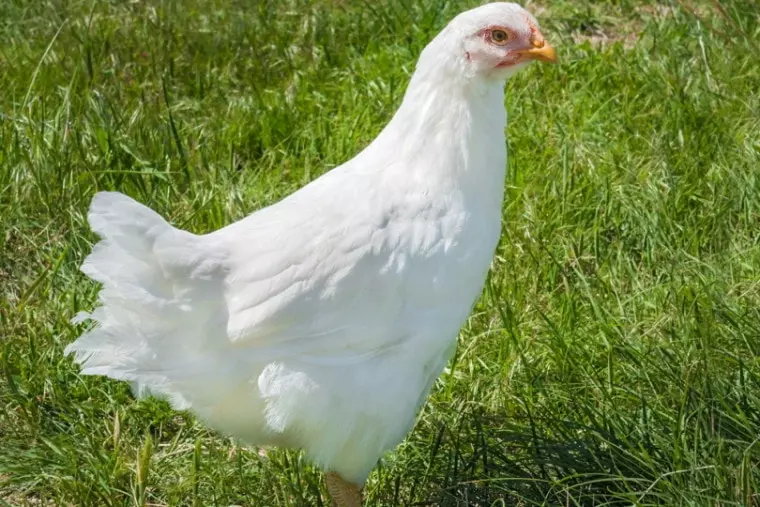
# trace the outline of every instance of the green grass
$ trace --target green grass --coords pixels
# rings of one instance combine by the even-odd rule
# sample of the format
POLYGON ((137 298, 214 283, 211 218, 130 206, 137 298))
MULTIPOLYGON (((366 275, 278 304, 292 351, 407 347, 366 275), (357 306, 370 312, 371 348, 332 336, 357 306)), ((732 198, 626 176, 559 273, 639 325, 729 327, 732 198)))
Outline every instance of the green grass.
MULTIPOLYGON (((749 0, 679 4, 620 0, 597 3, 565 0, 532 6, 562 58, 560 66, 535 65, 508 84, 509 162, 503 236, 483 297, 461 335, 458 351, 406 441, 380 463, 367 485, 368 505, 588 506, 592 505, 739 506, 760 503, 760 8, 749 0)), ((450 17, 475 2, 438 0, 345 2, 324 0, 246 1, 238 0, 42 1, 5 0, 0 7, 0 505, 322 505, 321 475, 293 451, 272 451, 266 459, 155 400, 134 401, 124 383, 83 376, 61 350, 82 331, 69 318, 92 305, 97 287, 76 270, 94 242, 83 215, 96 190, 120 190, 146 203, 178 225, 197 232, 210 231, 278 199, 350 157, 376 135, 398 105, 419 51, 450 17)))

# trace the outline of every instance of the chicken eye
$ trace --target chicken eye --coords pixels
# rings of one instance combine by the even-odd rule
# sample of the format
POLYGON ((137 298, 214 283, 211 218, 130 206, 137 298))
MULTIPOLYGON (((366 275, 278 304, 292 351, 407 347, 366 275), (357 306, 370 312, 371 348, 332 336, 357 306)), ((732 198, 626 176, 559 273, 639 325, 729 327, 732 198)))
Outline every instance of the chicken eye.
POLYGON ((507 43, 510 37, 508 33, 504 30, 500 29, 492 29, 490 35, 490 37, 493 42, 499 45, 503 45, 507 43))

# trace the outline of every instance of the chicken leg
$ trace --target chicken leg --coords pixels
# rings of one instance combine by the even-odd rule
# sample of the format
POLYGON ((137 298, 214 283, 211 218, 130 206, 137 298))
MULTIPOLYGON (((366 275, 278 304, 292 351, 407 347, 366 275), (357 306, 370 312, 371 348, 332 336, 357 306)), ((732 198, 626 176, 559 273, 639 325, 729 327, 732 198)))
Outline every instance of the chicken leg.
POLYGON ((362 503, 361 486, 343 480, 337 473, 331 472, 325 475, 327 489, 332 501, 332 507, 361 507, 362 503))

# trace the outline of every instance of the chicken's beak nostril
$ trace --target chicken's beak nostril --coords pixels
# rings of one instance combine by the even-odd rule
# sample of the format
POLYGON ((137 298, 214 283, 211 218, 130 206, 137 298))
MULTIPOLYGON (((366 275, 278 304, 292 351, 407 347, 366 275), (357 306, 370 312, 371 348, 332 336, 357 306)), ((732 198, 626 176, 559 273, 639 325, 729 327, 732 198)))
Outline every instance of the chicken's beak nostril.
POLYGON ((556 62, 556 53, 552 46, 543 39, 539 39, 540 44, 536 44, 536 42, 532 41, 533 48, 515 51, 515 52, 526 59, 530 59, 551 62, 556 62))
POLYGON ((540 37, 536 37, 531 39, 532 46, 539 49, 544 47, 545 43, 544 39, 540 37))

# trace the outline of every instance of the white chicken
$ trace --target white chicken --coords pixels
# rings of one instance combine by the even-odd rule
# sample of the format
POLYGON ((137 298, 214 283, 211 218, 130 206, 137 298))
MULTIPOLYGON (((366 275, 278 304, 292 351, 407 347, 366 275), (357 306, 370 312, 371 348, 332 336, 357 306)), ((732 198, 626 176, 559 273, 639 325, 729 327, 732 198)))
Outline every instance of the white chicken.
POLYGON ((81 267, 85 274, 102 284, 97 309, 76 319, 92 319, 97 324, 65 349, 82 365, 82 372, 133 382, 138 393, 165 396, 176 409, 189 409, 208 425, 251 444, 298 448, 327 472, 328 491, 338 507, 360 506, 362 486, 380 456, 403 439, 454 348, 457 334, 480 293, 499 237, 506 159, 504 81, 533 60, 555 61, 554 49, 545 40, 534 17, 515 3, 493 3, 460 14, 423 50, 399 110, 377 138, 358 155, 279 202, 215 232, 199 236, 173 227, 151 210, 121 193, 99 193, 93 198, 88 217, 92 229, 102 237, 81 267))

